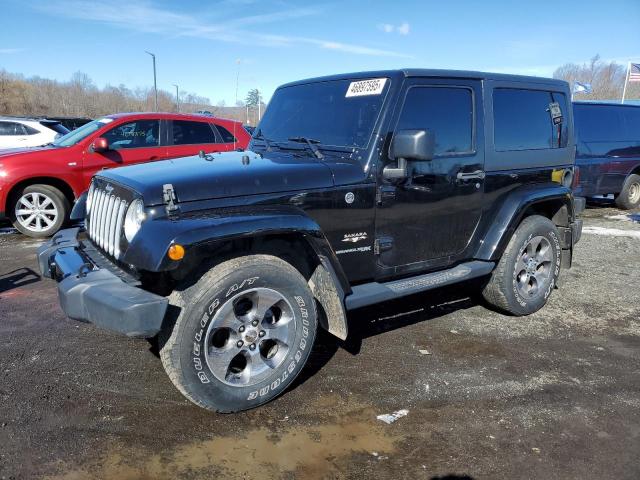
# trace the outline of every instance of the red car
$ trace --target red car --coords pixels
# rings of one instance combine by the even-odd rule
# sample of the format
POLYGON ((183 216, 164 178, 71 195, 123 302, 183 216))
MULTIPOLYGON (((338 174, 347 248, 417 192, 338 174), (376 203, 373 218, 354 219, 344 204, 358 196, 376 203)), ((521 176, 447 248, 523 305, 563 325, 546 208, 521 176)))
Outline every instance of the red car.
POLYGON ((8 218, 19 231, 33 237, 47 237, 58 231, 68 218, 73 201, 87 188, 93 175, 99 170, 141 163, 194 155, 203 149, 206 153, 245 149, 251 137, 239 122, 201 115, 161 113, 112 114, 91 122, 57 139, 54 143, 38 148, 0 151, 0 219, 8 218))

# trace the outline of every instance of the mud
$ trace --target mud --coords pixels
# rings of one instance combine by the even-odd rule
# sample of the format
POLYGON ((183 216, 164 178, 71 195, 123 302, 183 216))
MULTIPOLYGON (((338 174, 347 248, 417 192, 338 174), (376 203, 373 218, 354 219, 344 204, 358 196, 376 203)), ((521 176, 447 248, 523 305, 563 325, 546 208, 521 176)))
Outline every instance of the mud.
MULTIPOLYGON (((577 248, 573 270, 563 273, 561 287, 544 310, 526 318, 511 318, 488 309, 478 298, 476 284, 471 283, 349 313, 349 337, 343 343, 323 333, 304 372, 291 390, 262 408, 236 415, 216 415, 191 405, 176 391, 164 373, 153 346, 146 341, 132 340, 63 318, 53 284, 38 277, 34 253, 39 243, 0 227, 0 478, 101 479, 237 478, 241 479, 444 478, 591 478, 640 479, 640 295, 640 238, 586 233, 577 248), (388 425, 376 419, 377 415, 407 409, 409 414, 388 425)), ((605 202, 587 209, 584 224, 601 229, 640 231, 639 213, 622 213, 605 202)))

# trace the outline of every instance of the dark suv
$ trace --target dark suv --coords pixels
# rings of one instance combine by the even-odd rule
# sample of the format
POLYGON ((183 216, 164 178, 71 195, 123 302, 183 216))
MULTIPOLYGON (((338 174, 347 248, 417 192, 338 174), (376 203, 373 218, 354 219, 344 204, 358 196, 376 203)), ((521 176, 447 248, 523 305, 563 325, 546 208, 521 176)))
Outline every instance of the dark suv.
POLYGON ((626 210, 640 207, 640 105, 625 105, 617 103, 589 102, 574 102, 574 108, 577 146, 576 165, 578 166, 575 193, 580 196, 589 197, 613 194, 618 207, 626 210))
POLYGON ((320 326, 343 340, 347 337, 347 311, 477 277, 484 278, 484 296, 491 305, 512 315, 529 315, 543 306, 556 286, 561 269, 570 267, 573 249, 581 233, 581 221, 575 217, 584 206, 562 182, 572 175, 575 147, 568 85, 562 81, 471 72, 406 70, 339 75, 287 84, 277 89, 247 151, 222 153, 99 172, 74 211, 74 218, 86 217, 86 233, 77 228, 61 232, 38 251, 42 274, 57 279, 61 305, 68 316, 132 336, 157 337, 164 367, 177 388, 194 403, 215 411, 230 412, 259 406, 283 392, 305 365, 320 326))

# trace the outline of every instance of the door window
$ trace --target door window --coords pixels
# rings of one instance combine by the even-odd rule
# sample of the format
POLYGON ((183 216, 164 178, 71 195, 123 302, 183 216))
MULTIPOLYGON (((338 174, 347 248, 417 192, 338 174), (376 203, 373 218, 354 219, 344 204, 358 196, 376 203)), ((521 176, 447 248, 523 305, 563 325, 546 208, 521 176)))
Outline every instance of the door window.
POLYGON ((462 87, 412 87, 407 93, 400 118, 396 130, 409 129, 427 129, 435 135, 435 155, 442 156, 469 153, 473 151, 473 95, 470 89, 462 87))
POLYGON ((178 121, 174 120, 172 123, 172 127, 173 145, 211 144, 216 142, 215 134, 210 125, 205 122, 183 121, 178 121))
POLYGON ((0 135, 5 136, 21 136, 26 134, 24 128, 23 130, 23 125, 15 122, 0 122, 0 135))
POLYGON ((565 94, 550 91, 503 88, 494 89, 493 96, 494 124, 494 141, 496 151, 509 151, 558 148, 566 147, 568 134, 567 129, 567 110, 565 94), (560 116, 554 116, 552 106, 556 104, 560 108, 560 116))
POLYGON ((113 149, 123 149, 153 147, 158 146, 159 142, 159 120, 144 120, 138 120, 120 125, 110 130, 102 136, 109 141, 109 147, 113 149))

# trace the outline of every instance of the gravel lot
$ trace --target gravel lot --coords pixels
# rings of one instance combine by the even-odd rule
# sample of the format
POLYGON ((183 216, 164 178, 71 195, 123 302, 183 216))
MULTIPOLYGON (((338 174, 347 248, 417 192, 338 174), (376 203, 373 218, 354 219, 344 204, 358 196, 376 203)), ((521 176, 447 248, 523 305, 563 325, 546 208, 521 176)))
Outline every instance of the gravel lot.
POLYGON ((451 288, 351 313, 349 340, 343 344, 324 334, 307 369, 294 388, 268 406, 238 415, 215 415, 191 405, 175 390, 163 371, 153 346, 143 340, 132 340, 66 319, 59 308, 54 283, 39 278, 34 255, 39 242, 17 235, 7 228, 0 229, 0 478, 120 478, 129 479, 220 478, 465 478, 563 478, 640 479, 640 311, 638 290, 640 283, 640 214, 626 214, 601 203, 585 212, 585 232, 577 250, 572 271, 565 272, 561 286, 545 309, 527 318, 510 318, 489 310, 476 298, 474 285, 451 288), (375 416, 407 408, 409 414, 388 425, 375 416))

